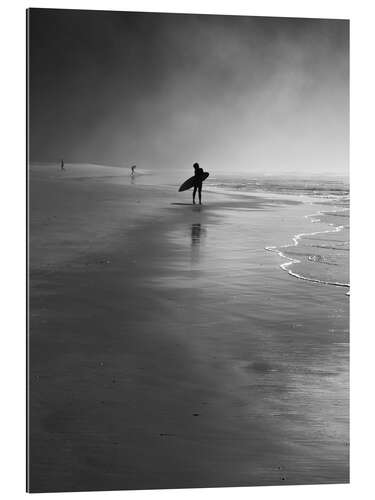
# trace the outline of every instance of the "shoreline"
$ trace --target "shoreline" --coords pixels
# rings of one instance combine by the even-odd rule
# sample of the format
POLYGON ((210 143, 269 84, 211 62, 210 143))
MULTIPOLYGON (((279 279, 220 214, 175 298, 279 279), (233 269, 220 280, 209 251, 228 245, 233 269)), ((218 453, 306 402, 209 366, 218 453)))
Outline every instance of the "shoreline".
MULTIPOLYGON (((280 265, 280 268, 291 276, 296 278, 314 283, 319 283, 323 285, 327 285, 350 288, 350 283, 345 283, 326 281, 312 278, 304 276, 292 271, 289 267, 302 262, 297 259, 286 256, 280 249, 283 248, 290 248, 299 244, 299 240, 306 236, 314 236, 320 234, 326 234, 340 232, 345 228, 342 225, 336 226, 332 223, 327 223, 327 225, 335 227, 333 228, 335 229, 318 231, 309 233, 303 233, 295 234, 292 238, 293 245, 283 245, 279 247, 275 246, 269 246, 264 248, 268 251, 277 253, 280 257, 288 260, 280 265)), ((327 215, 331 212, 320 211, 316 213, 306 215, 305 218, 311 218, 310 223, 320 222, 320 219, 312 219, 312 217, 323 215, 327 215)), ((342 209, 335 210, 332 212, 345 212, 349 208, 340 208, 342 209)), ((350 290, 345 294, 350 296, 350 290)))

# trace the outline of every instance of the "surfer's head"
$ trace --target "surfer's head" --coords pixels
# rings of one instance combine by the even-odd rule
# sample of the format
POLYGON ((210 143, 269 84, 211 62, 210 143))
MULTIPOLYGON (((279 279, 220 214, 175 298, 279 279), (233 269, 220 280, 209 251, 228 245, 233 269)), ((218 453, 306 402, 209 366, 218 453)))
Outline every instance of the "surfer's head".
POLYGON ((194 163, 193 166, 196 171, 199 167, 199 164, 198 163, 194 163))

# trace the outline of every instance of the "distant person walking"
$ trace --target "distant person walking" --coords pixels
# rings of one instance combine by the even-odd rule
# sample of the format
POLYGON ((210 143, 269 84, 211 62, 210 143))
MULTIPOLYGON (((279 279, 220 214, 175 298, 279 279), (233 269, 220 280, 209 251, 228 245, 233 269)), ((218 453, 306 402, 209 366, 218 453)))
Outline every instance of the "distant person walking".
POLYGON ((65 160, 61 159, 61 170, 65 170, 64 161, 65 160))
POLYGON ((131 176, 133 177, 135 174, 136 165, 133 165, 131 168, 131 176))
POLYGON ((194 177, 195 177, 194 183, 193 196, 193 204, 195 204, 195 199, 197 191, 198 191, 199 204, 201 204, 201 196, 203 177, 202 179, 204 172, 202 168, 201 169, 198 163, 194 163, 193 168, 194 166, 195 173, 194 177))

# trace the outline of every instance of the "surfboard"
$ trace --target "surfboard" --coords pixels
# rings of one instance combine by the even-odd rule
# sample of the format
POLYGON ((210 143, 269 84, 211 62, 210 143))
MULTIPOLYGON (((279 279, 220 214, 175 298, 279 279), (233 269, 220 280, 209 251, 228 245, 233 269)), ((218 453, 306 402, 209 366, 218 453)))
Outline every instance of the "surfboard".
MULTIPOLYGON (((196 180, 196 176, 192 176, 183 183, 180 187, 178 191, 180 192, 185 191, 193 187, 196 180)), ((208 178, 209 174, 208 172, 204 172, 201 177, 202 181, 202 182, 206 179, 208 178)))

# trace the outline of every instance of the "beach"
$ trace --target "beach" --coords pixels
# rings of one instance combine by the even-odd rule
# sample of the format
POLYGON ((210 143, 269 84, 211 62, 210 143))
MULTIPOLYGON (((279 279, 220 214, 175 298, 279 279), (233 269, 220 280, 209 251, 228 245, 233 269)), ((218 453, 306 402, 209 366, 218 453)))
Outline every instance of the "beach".
POLYGON ((325 207, 290 194, 203 191, 203 206, 191 205, 191 192, 179 193, 173 179, 162 183, 147 173, 131 179, 124 169, 94 165, 67 165, 65 173, 53 165, 30 165, 29 342, 30 488, 31 492, 335 483, 349 482, 349 303, 346 272, 338 259, 346 258, 345 231, 334 231, 346 215, 333 213, 309 217, 325 207), (293 248, 293 236, 315 232, 318 238, 329 230, 319 262, 310 253, 308 263, 295 263, 294 272, 311 280, 299 279, 280 268, 286 256, 297 260, 308 245, 306 236, 303 245, 293 248), (335 262, 327 238, 341 250, 335 262), (341 287, 324 283, 325 265, 329 271, 329 282, 345 284, 341 287), (341 221, 330 227, 334 217, 341 221))

